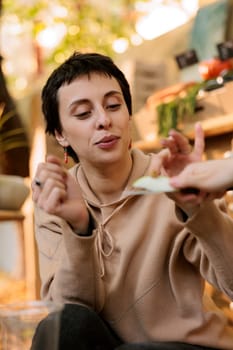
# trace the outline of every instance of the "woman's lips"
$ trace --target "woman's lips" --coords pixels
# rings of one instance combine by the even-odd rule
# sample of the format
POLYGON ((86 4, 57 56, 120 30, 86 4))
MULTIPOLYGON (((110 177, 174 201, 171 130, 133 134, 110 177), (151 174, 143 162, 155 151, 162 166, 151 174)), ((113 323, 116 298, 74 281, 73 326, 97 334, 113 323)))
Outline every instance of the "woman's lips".
POLYGON ((97 146, 102 149, 109 149, 111 148, 118 142, 119 138, 120 137, 111 136, 109 137, 105 137, 99 141, 97 142, 96 143, 97 146))

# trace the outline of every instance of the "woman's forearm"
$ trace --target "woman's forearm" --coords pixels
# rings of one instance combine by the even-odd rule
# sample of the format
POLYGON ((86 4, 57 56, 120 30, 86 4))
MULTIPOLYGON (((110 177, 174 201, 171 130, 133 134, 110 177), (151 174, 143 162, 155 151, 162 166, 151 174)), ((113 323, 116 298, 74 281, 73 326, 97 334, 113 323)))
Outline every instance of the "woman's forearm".
POLYGON ((233 187, 233 161, 232 157, 227 159, 211 160, 189 164, 179 175, 170 178, 170 184, 177 188, 181 188, 192 187, 197 188, 204 191, 213 192, 227 191, 229 189, 233 187))

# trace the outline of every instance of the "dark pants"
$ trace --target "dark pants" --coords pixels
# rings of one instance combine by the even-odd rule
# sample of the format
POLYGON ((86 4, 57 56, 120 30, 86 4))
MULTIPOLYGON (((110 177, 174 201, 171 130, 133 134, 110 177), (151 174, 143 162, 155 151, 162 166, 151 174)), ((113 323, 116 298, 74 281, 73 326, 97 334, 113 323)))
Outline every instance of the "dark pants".
MULTIPOLYGON (((106 323, 93 311, 79 305, 66 304, 61 316, 60 333, 59 346, 58 350, 214 350, 214 349, 200 346, 175 342, 160 342, 141 344, 124 344, 106 323)), ((43 344, 43 334, 49 327, 51 316, 42 321, 38 327, 34 338, 31 350, 49 350, 43 344)))

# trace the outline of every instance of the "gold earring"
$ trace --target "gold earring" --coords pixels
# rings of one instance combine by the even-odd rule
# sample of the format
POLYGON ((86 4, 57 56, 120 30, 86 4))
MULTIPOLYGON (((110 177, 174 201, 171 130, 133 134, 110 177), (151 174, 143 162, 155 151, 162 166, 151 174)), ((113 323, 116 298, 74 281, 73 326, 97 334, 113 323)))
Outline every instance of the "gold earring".
POLYGON ((64 147, 64 163, 67 164, 68 162, 68 154, 67 147, 64 147))

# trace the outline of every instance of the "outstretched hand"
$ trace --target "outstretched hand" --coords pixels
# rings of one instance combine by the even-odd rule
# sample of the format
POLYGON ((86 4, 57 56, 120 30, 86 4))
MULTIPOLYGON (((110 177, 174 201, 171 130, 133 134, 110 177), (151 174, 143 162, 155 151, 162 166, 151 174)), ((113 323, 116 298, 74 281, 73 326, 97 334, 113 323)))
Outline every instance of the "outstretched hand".
POLYGON ((223 195, 227 191, 233 187, 233 158, 228 158, 226 159, 220 159, 203 161, 190 164, 178 175, 170 178, 170 184, 178 189, 184 189, 182 188, 192 187, 200 190, 209 192, 213 198, 217 198, 223 195))

